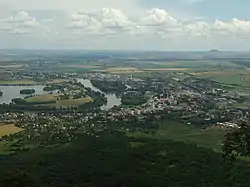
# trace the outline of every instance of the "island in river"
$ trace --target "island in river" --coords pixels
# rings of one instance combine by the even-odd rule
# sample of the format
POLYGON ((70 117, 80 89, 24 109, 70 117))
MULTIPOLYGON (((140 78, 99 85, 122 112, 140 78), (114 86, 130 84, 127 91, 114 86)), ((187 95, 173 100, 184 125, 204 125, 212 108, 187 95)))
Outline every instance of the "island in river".
POLYGON ((20 94, 31 94, 35 93, 35 89, 24 89, 20 91, 20 94))

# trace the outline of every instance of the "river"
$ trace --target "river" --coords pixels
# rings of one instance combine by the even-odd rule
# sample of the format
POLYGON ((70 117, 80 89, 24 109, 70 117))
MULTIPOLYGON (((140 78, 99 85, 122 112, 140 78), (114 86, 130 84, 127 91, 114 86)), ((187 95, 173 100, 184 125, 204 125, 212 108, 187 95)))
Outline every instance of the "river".
POLYGON ((17 98, 26 98, 24 97, 29 96, 29 93, 28 95, 24 94, 20 94, 20 91, 23 89, 35 89, 36 92, 33 94, 30 95, 40 95, 45 94, 51 93, 48 91, 43 91, 44 86, 42 85, 33 85, 31 86, 0 86, 0 90, 4 93, 2 94, 4 95, 0 96, 0 104, 7 103, 5 104, 9 104, 10 103, 12 99, 17 98))
MULTIPOLYGON (((9 104, 13 98, 23 98, 30 95, 26 95, 20 94, 20 90, 25 89, 35 89, 36 93, 31 95, 38 95, 47 94, 51 92, 49 91, 43 91, 44 86, 42 85, 33 85, 31 86, 0 86, 0 91, 4 92, 3 93, 3 96, 0 96, 0 104, 7 103, 5 104, 9 104)), ((102 110, 106 110, 110 109, 114 106, 117 105, 117 106, 121 105, 121 99, 115 96, 117 95, 113 94, 107 94, 99 90, 98 88, 94 87, 90 81, 91 80, 85 79, 78 79, 77 81, 82 83, 85 87, 89 87, 95 91, 100 91, 98 92, 104 93, 107 98, 107 104, 102 106, 101 109, 102 110)))
POLYGON ((77 81, 81 83, 86 87, 90 87, 92 90, 101 92, 101 93, 105 94, 105 95, 107 98, 107 104, 102 106, 101 109, 102 110, 106 110, 110 109, 114 106, 116 105, 117 106, 121 105, 121 99, 116 96, 116 94, 107 94, 103 92, 96 87, 93 86, 90 80, 86 79, 77 79, 77 81))

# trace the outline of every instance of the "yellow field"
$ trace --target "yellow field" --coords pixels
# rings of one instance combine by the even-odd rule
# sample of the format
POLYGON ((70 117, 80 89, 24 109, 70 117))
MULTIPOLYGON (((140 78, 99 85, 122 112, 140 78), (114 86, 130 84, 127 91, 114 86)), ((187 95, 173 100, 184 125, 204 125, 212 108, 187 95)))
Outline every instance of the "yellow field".
POLYGON ((127 72, 127 71, 131 72, 138 71, 138 69, 133 67, 111 67, 113 68, 108 68, 101 70, 98 71, 113 73, 114 72, 127 72))
POLYGON ((16 84, 23 85, 21 84, 26 85, 32 85, 37 84, 37 82, 30 80, 10 80, 8 81, 0 81, 0 84, 13 84, 14 85, 16 84))
POLYGON ((108 72, 119 71, 135 71, 138 69, 131 67, 115 67, 113 68, 108 68, 104 70, 108 72))
MULTIPOLYGON (((231 71, 209 71, 205 72, 201 72, 191 73, 190 74, 198 76, 206 76, 204 77, 211 76, 219 76, 228 75, 232 75, 236 74, 235 72, 231 71)), ((239 74, 239 72, 236 73, 239 74)))
POLYGON ((24 67, 24 65, 0 65, 0 68, 17 68, 24 67))
POLYGON ((136 68, 130 67, 117 67, 113 68, 109 68, 102 70, 96 70, 100 72, 105 72, 113 74, 123 74, 136 73, 152 71, 160 71, 158 72, 163 71, 187 71, 190 69, 186 68, 149 68, 141 69, 141 70, 136 68))
POLYGON ((74 64, 72 65, 67 65, 66 67, 76 68, 91 69, 96 69, 101 68, 101 66, 93 65, 84 65, 78 64, 74 64))
POLYGON ((108 68, 101 70, 94 70, 97 72, 104 72, 114 74, 126 74, 131 73, 144 72, 136 68, 130 67, 114 67, 112 68, 108 68))
POLYGON ((49 83, 55 83, 58 84, 56 83, 68 82, 70 80, 66 79, 54 79, 46 82, 49 83))
POLYGON ((140 70, 136 70, 134 71, 113 71, 108 73, 113 74, 126 74, 137 73, 144 72, 140 70))
POLYGON ((36 96, 30 98, 24 99, 28 102, 32 102, 30 103, 35 102, 42 102, 55 101, 57 100, 57 96, 58 97, 62 94, 57 94, 58 93, 54 94, 48 94, 36 96))
POLYGON ((74 99, 60 100, 53 104, 49 104, 49 106, 62 107, 60 106, 65 107, 74 107, 78 106, 82 104, 88 103, 93 101, 91 97, 86 97, 84 98, 74 99))
POLYGON ((17 133, 23 131, 24 129, 17 127, 12 124, 6 125, 2 124, 2 126, 0 123, 0 137, 4 137, 3 136, 17 133))
POLYGON ((186 68, 154 68, 150 69, 142 69, 145 71, 187 71, 190 69, 186 68))

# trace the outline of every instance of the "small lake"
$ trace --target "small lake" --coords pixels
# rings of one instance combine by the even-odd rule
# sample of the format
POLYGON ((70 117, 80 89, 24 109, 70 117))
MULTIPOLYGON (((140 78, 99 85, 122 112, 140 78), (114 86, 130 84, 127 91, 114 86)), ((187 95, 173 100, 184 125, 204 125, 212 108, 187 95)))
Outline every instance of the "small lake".
POLYGON ((10 103, 12 99, 17 98, 25 98, 26 96, 33 95, 39 95, 51 93, 48 91, 43 91, 44 86, 42 85, 33 85, 31 86, 0 86, 0 90, 3 92, 3 96, 0 96, 0 104, 7 103, 5 104, 9 104, 10 103), (35 89, 36 92, 33 94, 20 94, 20 91, 23 89, 35 89))
POLYGON ((93 86, 90 80, 86 79, 77 79, 77 81, 81 83, 86 87, 90 87, 92 90, 101 92, 101 93, 105 94, 105 95, 107 98, 107 104, 102 106, 101 109, 102 110, 106 110, 110 109, 116 105, 117 106, 121 105, 121 98, 119 98, 115 95, 117 94, 107 94, 103 92, 96 87, 93 86))

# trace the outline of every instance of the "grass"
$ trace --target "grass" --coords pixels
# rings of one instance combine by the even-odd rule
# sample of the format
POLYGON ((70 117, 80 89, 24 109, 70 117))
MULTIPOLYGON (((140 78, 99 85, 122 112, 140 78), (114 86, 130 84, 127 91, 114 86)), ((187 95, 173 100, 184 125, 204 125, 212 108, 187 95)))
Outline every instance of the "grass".
POLYGON ((0 126, 0 137, 4 137, 3 136, 17 133, 23 131, 23 129, 15 126, 16 125, 10 124, 7 125, 5 124, 1 125, 0 126))
POLYGON ((2 80, 1 82, 0 80, 0 84, 7 84, 12 85, 10 84, 15 85, 15 84, 22 85, 32 85, 37 84, 37 82, 30 80, 7 80, 9 81, 2 80))
POLYGON ((69 65, 64 66, 66 67, 75 68, 90 69, 90 70, 93 69, 100 69, 101 68, 102 70, 103 67, 96 65, 91 65, 77 64, 73 64, 69 65))
POLYGON ((12 151, 10 151, 10 146, 12 145, 8 142, 0 142, 0 155, 8 155, 12 153, 12 151))
POLYGON ((193 73, 191 73, 189 74, 197 77, 202 78, 203 78, 218 82, 218 83, 230 85, 246 86, 250 86, 250 71, 247 69, 239 69, 237 70, 231 70, 217 71, 219 70, 213 71, 201 71, 193 73))
POLYGON ((214 150, 215 151, 221 151, 221 146, 225 133, 224 131, 214 130, 203 130, 197 127, 192 126, 173 121, 165 121, 160 123, 158 131, 156 132, 154 136, 140 132, 137 132, 129 133, 128 136, 137 137, 148 137, 160 139, 170 139, 176 141, 194 143, 201 147, 209 148, 214 150))
POLYGON ((58 94, 56 93, 54 94, 48 94, 42 95, 31 97, 26 99, 26 101, 30 103, 43 102, 56 101, 56 103, 48 104, 46 105, 53 107, 58 107, 56 108, 63 107, 75 107, 92 101, 92 98, 88 96, 84 98, 74 99, 61 100, 57 100, 57 98, 62 94, 58 94))
POLYGON ((111 67, 107 68, 98 70, 95 71, 98 72, 102 72, 114 74, 126 74, 133 73, 142 72, 141 70, 134 67, 111 67))
POLYGON ((9 64, 11 65, 4 64, 6 65, 0 65, 1 68, 19 68, 23 67, 23 65, 13 64, 9 64))
POLYGON ((45 83, 56 83, 56 84, 69 81, 68 79, 52 79, 54 80, 50 80, 45 83))
POLYGON ((232 75, 228 75, 218 76, 210 78, 210 80, 212 80, 220 83, 227 84, 242 85, 246 84, 245 83, 244 81, 243 83, 242 77, 243 76, 239 74, 236 74, 232 75))
POLYGON ((57 99, 61 94, 57 94, 57 93, 55 94, 46 94, 32 97, 25 99, 27 103, 28 102, 30 103, 35 102, 43 102, 56 101, 57 99))
POLYGON ((208 148, 211 148, 219 152, 221 148, 221 144, 224 137, 225 132, 224 131, 214 130, 203 130, 199 128, 190 125, 182 124, 177 122, 171 121, 166 121, 161 123, 158 131, 156 135, 161 138, 166 138, 171 139, 177 141, 181 141, 195 143, 200 146, 208 148))
POLYGON ((61 107, 75 107, 83 104, 88 103, 92 101, 92 98, 90 97, 86 97, 84 98, 74 99, 60 100, 53 104, 49 104, 49 106, 53 106, 54 108, 54 106, 58 108, 61 107))
POLYGON ((192 61, 183 61, 165 62, 159 62, 156 64, 161 65, 166 67, 164 68, 185 68, 199 70, 212 70, 219 69, 222 67, 226 69, 231 69, 242 68, 241 66, 225 61, 219 61, 201 60, 196 60, 192 61))
POLYGON ((187 68, 184 68, 178 67, 180 68, 155 68, 143 69, 143 71, 187 71, 191 69, 187 68))
POLYGON ((112 68, 108 68, 100 70, 95 70, 98 72, 104 72, 114 74, 128 74, 133 73, 142 72, 142 71, 136 68, 132 67, 110 67, 112 68))

